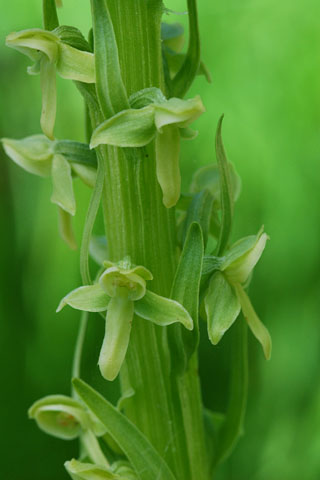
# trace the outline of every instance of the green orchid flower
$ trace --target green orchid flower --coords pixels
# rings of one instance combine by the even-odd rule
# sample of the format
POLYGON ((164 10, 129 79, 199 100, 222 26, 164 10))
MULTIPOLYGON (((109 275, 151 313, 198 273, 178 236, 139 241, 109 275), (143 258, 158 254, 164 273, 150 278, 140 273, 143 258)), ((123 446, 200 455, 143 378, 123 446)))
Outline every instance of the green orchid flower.
POLYGON ((105 335, 101 349, 98 363, 102 376, 108 380, 113 380, 117 377, 127 351, 134 314, 157 325, 166 326, 176 322, 182 323, 189 330, 193 330, 193 321, 190 315, 182 305, 175 301, 158 295, 146 289, 146 282, 152 280, 153 276, 149 270, 142 266, 132 266, 129 257, 117 264, 108 261, 104 262, 105 271, 101 275, 97 283, 93 285, 80 287, 73 291, 63 298, 58 307, 57 312, 67 305, 77 309, 92 312, 102 312, 107 310, 106 319, 105 335))
POLYGON ((28 68, 28 73, 33 75, 40 74, 41 79, 42 101, 42 107, 40 124, 43 132, 50 139, 54 139, 54 127, 56 115, 56 72, 63 78, 80 81, 86 83, 95 83, 95 77, 94 55, 88 51, 80 50, 63 41, 59 33, 64 32, 59 26, 56 30, 50 31, 39 29, 30 29, 12 33, 7 36, 6 41, 6 45, 15 49, 29 57, 35 64, 28 68))
POLYGON ((96 438, 105 435, 106 429, 93 413, 86 409, 80 402, 73 398, 63 395, 49 395, 35 402, 29 409, 28 413, 30 419, 34 419, 41 430, 48 434, 64 440, 71 440, 80 438, 83 445, 92 461, 107 468, 109 467, 109 463, 105 457, 96 438))
POLYGON ((136 480, 137 478, 135 473, 127 462, 120 462, 124 465, 119 466, 115 464, 108 468, 99 465, 88 463, 84 463, 74 459, 65 463, 65 467, 67 471, 73 480, 136 480))
POLYGON ((1 139, 6 154, 18 165, 30 173, 43 177, 47 177, 51 176, 53 189, 51 199, 58 207, 60 232, 62 237, 71 248, 76 248, 76 242, 73 233, 71 223, 71 218, 76 214, 76 203, 73 188, 73 184, 72 179, 73 175, 79 176, 86 184, 92 187, 95 182, 96 170, 94 167, 96 160, 86 145, 77 142, 65 141, 52 141, 43 135, 33 135, 20 140, 5 138, 1 139))
POLYGON ((106 144, 121 147, 142 147, 147 145, 155 139, 156 145, 156 170, 157 178, 163 193, 163 203, 168 209, 176 204, 180 196, 181 180, 179 164, 180 150, 180 138, 193 139, 198 133, 190 130, 189 125, 201 115, 205 110, 201 100, 199 96, 188 100, 173 98, 166 100, 161 91, 157 89, 146 89, 145 96, 147 105, 143 105, 143 90, 141 97, 135 96, 134 102, 130 102, 131 106, 137 107, 121 111, 101 124, 93 131, 90 147, 94 148, 101 144, 106 144), (154 92, 154 98, 150 93, 154 92))
POLYGON ((245 289, 254 268, 261 256, 265 247, 268 237, 266 233, 261 229, 256 236, 249 236, 244 238, 233 244, 225 256, 219 259, 212 257, 212 261, 218 268, 212 275, 204 301, 205 308, 207 319, 208 333, 210 341, 215 345, 219 342, 224 334, 231 326, 238 316, 241 310, 252 332, 262 346, 266 359, 269 359, 271 355, 272 344, 270 335, 267 329, 258 317, 253 308, 245 289))

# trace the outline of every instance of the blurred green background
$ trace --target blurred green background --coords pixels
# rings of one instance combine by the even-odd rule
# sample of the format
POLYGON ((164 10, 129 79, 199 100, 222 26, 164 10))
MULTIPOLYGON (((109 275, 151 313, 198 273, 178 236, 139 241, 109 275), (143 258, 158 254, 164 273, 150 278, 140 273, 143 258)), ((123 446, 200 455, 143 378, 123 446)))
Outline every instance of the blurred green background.
MULTIPOLYGON (((199 137, 183 147, 182 167, 187 188, 193 170, 214 160, 213 146, 215 129, 219 115, 225 113, 224 140, 228 154, 242 178, 243 188, 236 210, 233 238, 256 233, 263 223, 271 239, 257 268, 251 288, 251 300, 273 336, 273 356, 269 363, 265 362, 259 348, 250 336, 250 375, 249 398, 244 435, 230 460, 218 471, 217 480, 314 480, 320 478, 320 229, 319 201, 320 183, 320 20, 319 0, 290 1, 262 0, 198 0, 204 60, 212 75, 213 83, 209 86, 203 77, 197 79, 189 96, 200 93, 208 111, 198 121, 199 137)), ((53 480, 67 478, 62 463, 77 453, 77 443, 63 442, 41 433, 27 417, 26 410, 35 399, 50 393, 68 393, 73 349, 79 320, 76 312, 67 309, 57 316, 54 312, 59 300, 64 294, 79 284, 78 251, 70 252, 57 235, 56 209, 49 201, 51 190, 50 182, 28 174, 9 161, 1 150, 0 169, 0 215, 1 275, 0 279, 1 451, 1 477, 13 480, 53 480)), ((12 31, 41 26, 41 0, 12 1, 4 7, 0 21, 0 136, 19 138, 39 132, 40 97, 39 78, 26 75, 27 59, 4 46, 5 36, 12 31)), ((84 139, 82 101, 71 82, 58 80, 58 114, 56 132, 57 138, 84 139)), ((204 401, 208 407, 216 406, 221 376, 214 374, 217 369, 211 348, 204 342, 200 369, 204 380, 204 401)), ((64 7, 60 12, 61 23, 77 26, 86 34, 89 28, 89 1, 64 0, 64 7)), ((90 191, 80 184, 76 186, 78 213, 75 220, 75 230, 79 241, 90 191)), ((185 10, 185 0, 167 0, 166 7, 178 11, 185 10)), ((186 23, 186 17, 170 14, 165 21, 186 23)))

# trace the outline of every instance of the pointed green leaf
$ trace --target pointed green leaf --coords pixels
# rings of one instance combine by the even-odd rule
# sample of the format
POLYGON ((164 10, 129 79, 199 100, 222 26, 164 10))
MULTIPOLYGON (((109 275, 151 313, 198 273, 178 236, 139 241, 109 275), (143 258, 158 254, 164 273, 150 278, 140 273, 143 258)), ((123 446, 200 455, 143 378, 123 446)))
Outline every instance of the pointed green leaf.
POLYGON ((173 361, 172 368, 179 374, 183 372, 187 367, 188 361, 196 349, 199 341, 198 309, 199 303, 199 293, 202 265, 204 247, 201 229, 198 223, 192 223, 187 234, 183 249, 172 286, 171 297, 183 305, 190 314, 193 320, 194 328, 192 332, 188 332, 181 328, 180 325, 175 325, 168 330, 169 345, 173 356, 173 361))
POLYGON ((210 228, 210 224, 213 205, 213 197, 209 191, 205 190, 194 196, 190 205, 188 209, 186 218, 184 223, 183 234, 183 243, 189 230, 190 226, 193 222, 197 222, 201 227, 202 232, 203 236, 204 248, 206 248, 210 228))
POLYGON ((45 56, 41 59, 40 70, 41 83, 42 99, 42 106, 40 123, 42 131, 49 139, 54 140, 54 128, 56 116, 56 67, 55 63, 47 60, 45 56))
POLYGON ((272 346, 272 342, 270 334, 265 326, 258 317, 252 306, 252 305, 248 296, 241 285, 235 283, 235 289, 240 302, 243 314, 252 332, 262 346, 264 353, 266 359, 269 360, 271 356, 272 346))
POLYGON ((166 207, 169 208, 173 207, 179 199, 181 186, 181 179, 179 162, 180 150, 180 136, 179 129, 176 127, 171 125, 162 128, 162 133, 158 133, 156 137, 156 170, 157 178, 163 194, 163 202, 166 207))
POLYGON ((68 305, 75 309, 80 310, 91 312, 101 312, 107 310, 110 299, 107 295, 102 289, 99 284, 93 284, 95 285, 83 286, 78 288, 72 291, 62 299, 57 309, 57 312, 61 311, 64 306, 68 305))
POLYGON ((69 163, 62 155, 57 154, 53 156, 52 167, 52 174, 53 192, 51 197, 51 201, 72 215, 74 215, 76 210, 76 206, 73 189, 71 170, 71 167, 69 163))
POLYGON ((52 395, 43 398, 35 402, 30 408, 28 412, 30 418, 34 419, 40 429, 49 434, 63 439, 70 440, 76 438, 82 433, 82 429, 89 427, 89 418, 82 405, 77 401, 69 397, 62 395, 52 395))
POLYGON ((230 253, 226 255, 226 259, 222 267, 230 282, 235 283, 245 283, 259 260, 264 250, 268 238, 267 234, 260 231, 256 237, 254 237, 254 244, 250 236, 238 242, 230 249, 230 253))
POLYGON ((163 326, 170 325, 177 322, 180 323, 189 330, 193 330, 193 321, 190 315, 182 305, 176 301, 158 295, 148 290, 147 290, 144 297, 134 302, 134 310, 137 315, 158 325, 163 326))
POLYGON ((78 394, 88 407, 106 427, 109 433, 118 444, 125 454, 136 471, 139 480, 175 480, 174 476, 167 465, 147 439, 132 423, 105 399, 84 382, 79 379, 74 379, 73 384, 78 394))
POLYGON ((128 347, 134 310, 133 301, 118 296, 111 299, 108 305, 108 309, 106 319, 105 335, 98 362, 101 374, 107 380, 112 381, 117 377, 125 357, 128 347))
POLYGON ((231 372, 228 403, 227 410, 225 416, 225 420, 218 431, 214 461, 215 465, 224 461, 231 453, 243 432, 243 424, 246 407, 248 383, 248 370, 247 347, 247 326, 243 318, 239 318, 231 332, 231 372))
POLYGON ((233 212, 233 200, 234 196, 232 190, 232 186, 230 176, 230 169, 223 145, 221 132, 222 126, 223 116, 221 116, 218 125, 216 136, 216 153, 220 176, 221 205, 222 211, 221 226, 218 244, 216 250, 216 255, 220 257, 227 245, 231 231, 233 212))
POLYGON ((94 55, 89 52, 79 50, 67 44, 60 42, 58 59, 57 64, 57 71, 62 78, 69 79, 85 83, 95 83, 95 62, 94 55))
POLYGON ((155 105, 155 124, 157 129, 161 132, 163 127, 169 125, 174 124, 181 128, 187 127, 201 115, 205 110, 204 106, 199 95, 189 100, 182 100, 178 98, 170 98, 168 101, 155 105))
POLYGON ((115 35, 111 19, 106 0, 91 0, 93 26, 95 59, 96 71, 96 89, 100 105, 105 118, 111 117, 115 114, 129 107, 126 91, 122 79, 118 54, 118 49, 115 35))
POLYGON ((56 7, 56 1, 54 0, 42 0, 43 17, 43 21, 44 29, 47 30, 54 30, 59 24, 56 7))
POLYGON ((27 171, 34 174, 45 177, 51 175, 52 155, 52 143, 48 138, 43 135, 33 135, 20 140, 5 138, 1 139, 6 154, 18 165, 27 171))
POLYGON ((233 286, 229 284, 222 273, 218 271, 212 275, 207 293, 205 297, 205 309, 207 317, 208 336, 211 342, 215 345, 219 342, 224 334, 232 325, 240 313, 240 304, 237 295, 233 286))
POLYGON ((94 148, 101 144, 105 144, 123 147, 139 147, 144 146, 151 142, 155 136, 156 130, 154 124, 154 107, 151 105, 137 110, 131 109, 122 111, 98 126, 94 131, 91 139, 90 148, 94 148))
POLYGON ((173 80, 172 89, 172 95, 174 96, 183 98, 191 86, 199 68, 200 62, 200 38, 198 22, 198 16, 196 0, 188 0, 189 37, 189 41, 187 53, 183 65, 173 80))
POLYGON ((74 250, 77 249, 77 244, 72 225, 72 216, 68 212, 63 209, 59 207, 58 208, 58 219, 59 229, 60 235, 63 240, 70 248, 74 250))

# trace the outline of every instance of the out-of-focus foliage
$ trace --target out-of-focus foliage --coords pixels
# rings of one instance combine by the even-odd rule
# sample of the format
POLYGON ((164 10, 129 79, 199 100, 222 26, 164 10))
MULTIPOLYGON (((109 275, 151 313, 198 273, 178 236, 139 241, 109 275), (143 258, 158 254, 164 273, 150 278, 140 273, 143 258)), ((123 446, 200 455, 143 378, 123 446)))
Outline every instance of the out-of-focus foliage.
MULTIPOLYGON (((243 189, 236 208, 233 240, 248 234, 254 234, 263 222, 270 237, 264 256, 255 272, 249 297, 273 336, 273 356, 269 363, 265 362, 258 346, 250 339, 250 377, 249 402, 244 435, 230 460, 217 473, 217 480, 313 480, 320 475, 320 392, 319 375, 320 353, 320 223, 319 208, 320 174, 320 95, 319 28, 320 6, 317 0, 300 2, 267 0, 198 0, 203 50, 202 57, 213 78, 213 85, 208 85, 203 77, 198 77, 188 97, 200 93, 208 112, 197 121, 198 139, 182 144, 184 188, 188 187, 193 170, 213 160, 215 127, 221 113, 225 113, 224 140, 228 154, 242 178, 243 189)), ((1 250, 0 305, 1 424, 2 476, 11 480, 67 479, 62 463, 76 454, 77 444, 56 440, 41 433, 27 418, 27 409, 35 399, 51 393, 69 394, 72 352, 79 319, 77 312, 67 310, 57 316, 54 312, 60 298, 80 283, 77 252, 70 251, 58 237, 56 211, 50 201, 50 182, 27 174, 7 159, 0 151, 0 246, 1 250)), ((4 47, 5 34, 25 28, 41 27, 41 0, 13 1, 3 8, 0 26, 0 136, 19 138, 40 132, 39 122, 41 97, 39 79, 26 74, 27 59, 4 47)), ((223 347, 228 345, 228 332, 216 348, 204 340, 201 352, 201 372, 204 387, 203 396, 207 407, 224 410, 225 373, 228 357, 223 347)), ((81 99, 71 82, 58 80, 57 137, 84 140, 81 99)), ((89 29, 89 3, 66 0, 60 14, 62 24, 72 23, 86 33, 89 29)), ((76 190, 78 211, 75 223, 76 236, 79 241, 90 190, 78 183, 76 190)), ((166 7, 179 11, 185 10, 185 0, 167 0, 166 7)), ((186 23, 186 17, 169 14, 165 21, 186 23)))

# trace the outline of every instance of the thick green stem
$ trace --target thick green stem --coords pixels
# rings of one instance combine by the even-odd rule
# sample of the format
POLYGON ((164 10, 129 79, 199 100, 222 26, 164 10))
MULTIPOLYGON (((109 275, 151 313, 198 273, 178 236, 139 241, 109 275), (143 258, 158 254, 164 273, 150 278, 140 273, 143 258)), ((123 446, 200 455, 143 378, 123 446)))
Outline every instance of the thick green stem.
MULTIPOLYGON (((200 443, 203 447, 203 431, 198 379, 190 377, 175 389, 170 375, 170 354, 168 346, 166 328, 156 326, 134 316, 129 347, 124 365, 121 371, 121 381, 123 392, 132 387, 136 394, 130 399, 126 400, 125 409, 128 416, 145 434, 170 465, 178 480, 207 480, 205 464, 200 472, 195 472, 186 433, 197 432, 200 436, 200 443), (193 398, 198 398, 198 410, 195 418, 188 418, 184 402, 192 390, 193 398), (188 422, 193 426, 186 429, 188 422)), ((162 194, 156 176, 155 147, 152 143, 147 148, 125 151, 112 147, 103 147, 105 151, 105 186, 102 198, 110 259, 117 262, 129 254, 133 263, 143 265, 152 271, 154 279, 147 287, 162 295, 169 296, 176 265, 176 253, 174 209, 166 209, 162 202, 162 194)), ((163 3, 159 0, 107 0, 116 35, 123 78, 128 94, 150 87, 164 88, 160 36, 160 25, 163 3)))

